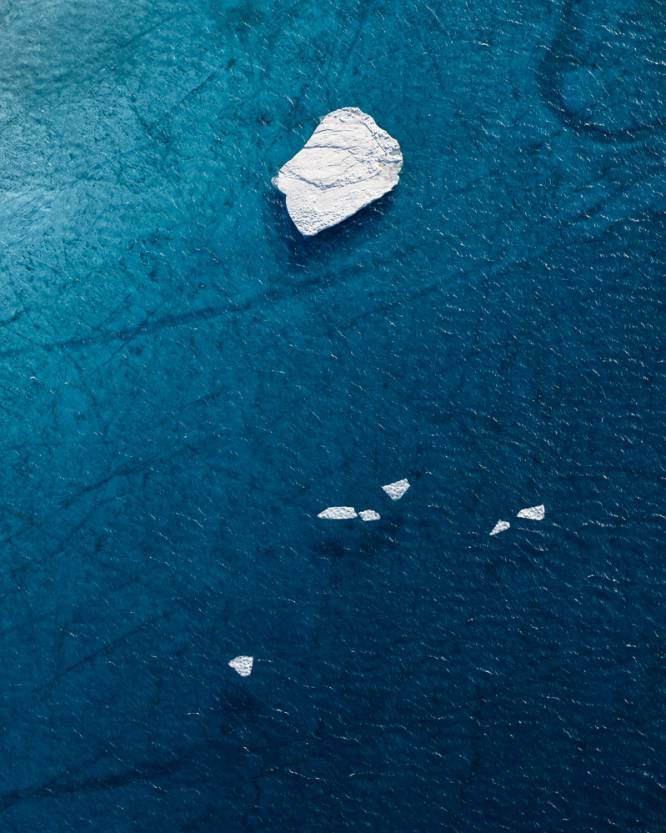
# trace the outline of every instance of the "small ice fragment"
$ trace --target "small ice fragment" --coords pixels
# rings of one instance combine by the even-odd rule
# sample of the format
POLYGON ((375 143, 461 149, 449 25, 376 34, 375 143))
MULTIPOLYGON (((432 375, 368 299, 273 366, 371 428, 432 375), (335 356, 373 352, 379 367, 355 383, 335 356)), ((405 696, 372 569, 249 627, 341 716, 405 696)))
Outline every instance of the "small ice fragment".
POLYGON ((510 528, 510 523, 502 520, 499 520, 490 532, 489 535, 493 536, 505 531, 510 528))
POLYGON ((376 521, 381 519, 381 515, 374 510, 367 509, 359 512, 358 514, 362 521, 367 522, 372 521, 376 521))
POLYGON ((228 665, 236 671, 240 676, 245 677, 249 676, 252 672, 254 659, 252 656, 246 656, 240 655, 229 661, 228 665))
POLYGON ((517 513, 517 517, 522 518, 539 521, 544 519, 545 515, 545 505, 538 505, 536 506, 530 507, 522 509, 517 513))
POLYGON ((406 479, 401 479, 401 480, 382 486, 383 491, 394 501, 401 499, 410 487, 410 482, 406 479))
POLYGON ((317 518, 329 520, 343 520, 356 518, 357 514, 354 507, 344 506, 337 506, 333 507, 328 507, 317 515, 317 518))

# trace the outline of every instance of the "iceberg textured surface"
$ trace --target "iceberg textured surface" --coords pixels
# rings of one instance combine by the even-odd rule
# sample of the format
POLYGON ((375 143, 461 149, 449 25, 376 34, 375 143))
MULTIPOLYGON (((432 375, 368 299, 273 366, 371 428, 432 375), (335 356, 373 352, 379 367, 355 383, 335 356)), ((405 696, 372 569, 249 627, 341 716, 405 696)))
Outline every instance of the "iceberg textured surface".
POLYGON ((394 501, 401 499, 410 487, 409 479, 402 479, 382 486, 383 491, 394 501))
POLYGON ((510 528, 510 523, 502 520, 499 520, 490 532, 489 535, 493 536, 505 531, 510 528))
POLYGON ((376 521, 381 519, 381 515, 374 510, 368 509, 359 511, 359 516, 363 522, 367 522, 376 521))
POLYGON ((353 519, 357 517, 357 514, 354 507, 344 506, 335 506, 333 507, 328 507, 317 515, 317 518, 329 520, 342 520, 353 519))
POLYGON ((376 124, 371 116, 354 107, 346 107, 334 111, 323 117, 313 134, 302 149, 280 169, 272 183, 285 195, 288 213, 302 235, 311 236, 342 221, 385 194, 397 185, 403 161, 399 143, 376 124))
POLYGON ((538 505, 536 506, 530 507, 522 509, 517 513, 517 517, 532 520, 543 520, 545 516, 545 505, 538 505))
POLYGON ((253 656, 248 656, 240 655, 229 661, 228 665, 236 671, 240 676, 245 677, 249 676, 252 673, 254 660, 253 656))

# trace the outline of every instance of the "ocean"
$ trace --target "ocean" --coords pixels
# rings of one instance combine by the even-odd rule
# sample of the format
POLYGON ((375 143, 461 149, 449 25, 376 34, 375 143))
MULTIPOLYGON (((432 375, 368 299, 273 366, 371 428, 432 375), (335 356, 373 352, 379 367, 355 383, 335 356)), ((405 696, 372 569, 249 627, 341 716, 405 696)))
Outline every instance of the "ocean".
POLYGON ((371 833, 663 833, 666 829, 666 627, 664 319, 666 242, 666 4, 647 0, 300 0, 8 0, 0 5, 0 288, 0 453, 3 485, 0 523, 0 829, 5 833, 371 833), (324 113, 359 106, 400 142, 405 161, 400 183, 390 194, 337 227, 306 240, 296 230, 270 177, 303 146, 324 113), (326 522, 315 515, 331 504, 375 509, 380 522, 326 522), (391 502, 380 486, 404 477, 412 486, 400 501, 391 502), (227 663, 238 654, 254 656, 253 675, 241 678, 227 663), (544 503, 544 521, 516 518, 518 509, 544 503), (488 536, 499 518, 512 524, 502 535, 488 536))

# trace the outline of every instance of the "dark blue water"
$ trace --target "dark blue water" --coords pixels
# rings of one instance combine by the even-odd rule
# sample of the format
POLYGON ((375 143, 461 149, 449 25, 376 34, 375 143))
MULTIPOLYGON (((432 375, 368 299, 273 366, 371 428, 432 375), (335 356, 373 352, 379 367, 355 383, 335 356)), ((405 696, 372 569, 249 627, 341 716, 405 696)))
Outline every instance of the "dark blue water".
POLYGON ((666 4, 647 0, 354 0, 283 2, 272 0, 8 0, 0 5, 0 259, 0 454, 3 484, 0 523, 0 827, 3 833, 221 833, 249 832, 662 833, 666 827, 666 608, 664 387, 666 4), (306 241, 295 231, 269 178, 308 138, 320 115, 341 106, 360 106, 401 142, 406 164, 397 191, 342 226, 306 241), (381 510, 379 524, 322 523, 315 513, 337 502, 381 510), (518 522, 496 539, 486 534, 497 520, 538 502, 547 505, 544 522, 518 522), (405 476, 414 484, 401 503, 390 504, 378 487, 405 476), (242 680, 226 664, 236 653, 256 656, 254 674, 242 680))

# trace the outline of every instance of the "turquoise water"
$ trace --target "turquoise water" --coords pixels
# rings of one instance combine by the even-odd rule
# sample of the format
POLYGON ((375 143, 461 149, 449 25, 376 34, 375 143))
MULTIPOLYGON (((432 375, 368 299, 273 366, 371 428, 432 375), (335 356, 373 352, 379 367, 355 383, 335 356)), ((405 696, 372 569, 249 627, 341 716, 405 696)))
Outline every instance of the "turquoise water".
POLYGON ((206 0, 26 0, 0 5, 0 179, 1 185, 0 448, 3 465, 0 591, 0 829, 9 833, 295 831, 660 832, 665 828, 666 562, 664 558, 664 133, 666 5, 640 0, 529 2, 234 2, 206 0), (396 191, 338 228, 304 241, 294 229, 269 178, 309 137, 320 115, 341 106, 360 106, 400 141, 406 163, 396 191), (338 502, 382 511, 379 524, 323 524, 313 516, 338 502), (537 502, 547 505, 544 523, 518 522, 496 539, 486 535, 496 521, 537 502), (413 483, 403 501, 391 505, 378 487, 405 476, 413 483), (243 680, 226 665, 237 654, 255 655, 255 673, 243 680))

